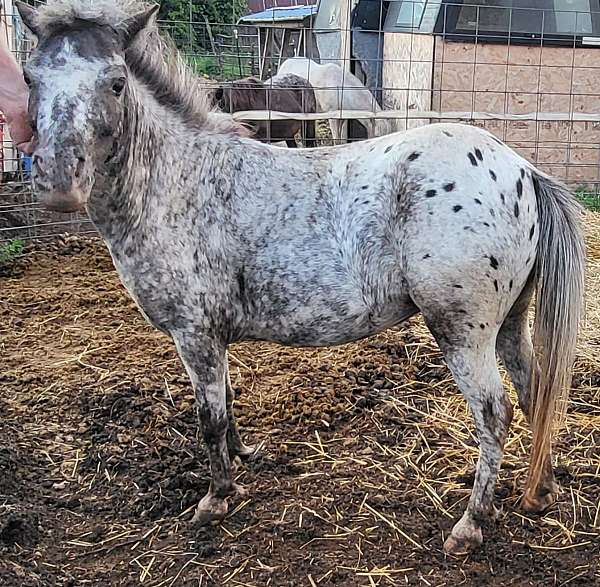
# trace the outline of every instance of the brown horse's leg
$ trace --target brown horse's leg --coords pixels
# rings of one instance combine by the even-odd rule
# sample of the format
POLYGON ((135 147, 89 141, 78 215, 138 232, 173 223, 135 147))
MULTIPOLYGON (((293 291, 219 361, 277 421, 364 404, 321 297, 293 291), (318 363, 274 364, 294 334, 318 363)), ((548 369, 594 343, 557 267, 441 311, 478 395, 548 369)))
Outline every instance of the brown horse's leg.
POLYGON ((316 137, 315 121, 311 119, 310 121, 306 121, 305 125, 304 142, 304 146, 308 148, 312 148, 317 146, 316 137))
POLYGON ((195 522, 206 523, 212 520, 222 519, 226 514, 228 508, 226 498, 242 491, 233 481, 231 464, 227 441, 229 422, 227 414, 226 381, 227 374, 226 349, 224 345, 191 332, 183 334, 174 334, 173 338, 180 356, 191 380, 195 393, 200 423, 209 458, 211 473, 211 480, 208 492, 200 502, 193 518, 195 522))
MULTIPOLYGON (((533 284, 527 286, 500 329, 497 340, 497 351, 507 370, 517 391, 520 407, 530 423, 530 399, 531 377, 534 369, 539 372, 539 367, 536 361, 528 321, 528 307, 532 294, 533 284)), ((550 454, 544 466, 544 475, 535 492, 535 499, 530 498, 524 501, 522 505, 527 511, 542 511, 552 504, 558 489, 554 476, 550 454)))
POLYGON ((475 422, 480 451, 472 493, 467 507, 462 517, 454 526, 444 545, 444 549, 447 553, 456 554, 462 553, 480 545, 483 540, 481 525, 490 514, 496 481, 503 454, 504 444, 512 417, 512 407, 503 386, 498 369, 495 352, 495 333, 490 328, 476 332, 472 330, 472 336, 468 337, 468 329, 455 325, 452 329, 443 328, 443 332, 431 325, 431 330, 438 341, 459 388, 469 404, 475 422))
POLYGON ((227 441, 230 457, 232 460, 237 456, 241 458, 247 458, 253 455, 255 451, 255 447, 245 445, 241 437, 234 414, 234 402, 235 394, 231 382, 228 369, 227 368, 226 379, 226 407, 228 420, 229 424, 227 432, 227 441))

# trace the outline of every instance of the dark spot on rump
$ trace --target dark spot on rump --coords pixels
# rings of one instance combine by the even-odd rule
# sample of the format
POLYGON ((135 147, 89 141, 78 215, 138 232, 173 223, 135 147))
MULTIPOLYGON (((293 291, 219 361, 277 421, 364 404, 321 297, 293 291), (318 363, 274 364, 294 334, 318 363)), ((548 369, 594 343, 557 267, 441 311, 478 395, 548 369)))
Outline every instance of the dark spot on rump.
POLYGON ((425 195, 429 198, 437 196, 436 195, 436 190, 430 189, 431 190, 427 190, 425 195))
POLYGON ((463 289, 463 286, 458 284, 454 284, 453 286, 454 288, 463 289))
POLYGON ((469 152, 468 155, 470 161, 473 166, 477 166, 478 164, 478 163, 475 157, 472 153, 469 152))
POLYGON ((494 283, 494 286, 497 293, 499 290, 498 281, 495 279, 493 283, 494 283))
POLYGON ((505 196, 502 192, 500 195, 500 196, 502 203, 505 203, 505 196))
POLYGON ((477 148, 475 150, 475 154, 478 160, 483 161, 483 156, 481 151, 477 148))
POLYGON ((464 226, 464 229, 465 231, 469 231, 475 233, 477 232, 470 226, 464 226))
POLYGON ((483 222, 484 226, 489 227, 490 227, 490 224, 487 222, 483 222))
POLYGON ((456 212, 460 211, 462 208, 462 206, 460 205, 457 205, 453 206, 453 211, 456 212))
POLYGON ((489 173, 491 177, 494 181, 497 181, 497 177, 494 171, 490 169, 489 172, 489 173))
POLYGON ((476 198, 474 198, 475 203, 479 205, 482 205, 482 203, 480 199, 476 198))
POLYGON ((513 286, 513 280, 511 279, 509 283, 509 290, 512 290, 513 286))
POLYGON ((485 325, 483 324, 481 324, 479 325, 482 330, 485 329, 485 325))
POLYGON ((532 240, 535 230, 535 225, 534 223, 531 227, 529 235, 529 240, 532 240))
POLYGON ((357 197, 354 199, 354 203, 358 203, 360 199, 361 198, 357 197))
POLYGON ((528 257, 526 261, 526 264, 529 264, 531 260, 531 257, 528 257))
POLYGON ((475 327, 473 323, 469 322, 467 322, 467 326, 472 329, 475 327))
POLYGON ((518 202, 515 202, 514 209, 514 214, 517 219, 519 216, 519 207, 518 202))
POLYGON ((444 129, 443 134, 444 134, 449 137, 453 137, 453 135, 449 132, 445 130, 444 129))
POLYGON ((360 188, 363 190, 365 190, 369 188, 369 186, 368 185, 364 185, 360 188))
POLYGON ((522 167, 520 170, 521 176, 521 178, 524 178, 525 176, 525 171, 522 167))
POLYGON ((425 254, 423 257, 424 260, 429 258, 432 256, 429 254, 425 254))
POLYGON ((491 216, 494 217, 495 217, 495 212, 491 207, 489 211, 491 216))
POLYGON ((490 255, 489 258, 491 267, 494 269, 498 269, 499 264, 497 259, 492 255, 490 255))
POLYGON ((523 184, 521 179, 520 179, 518 180, 517 181, 516 187, 517 189, 517 194, 518 198, 521 198, 522 197, 523 189, 523 184))
POLYGON ((385 150, 385 153, 388 153, 393 147, 393 145, 389 145, 385 150))
POLYGON ((420 155, 421 154, 417 152, 413 152, 408 156, 408 160, 411 161, 413 161, 417 159, 420 155))
POLYGON ((455 186, 455 184, 456 183, 452 182, 444 185, 443 188, 446 192, 450 192, 450 191, 454 190, 455 186))

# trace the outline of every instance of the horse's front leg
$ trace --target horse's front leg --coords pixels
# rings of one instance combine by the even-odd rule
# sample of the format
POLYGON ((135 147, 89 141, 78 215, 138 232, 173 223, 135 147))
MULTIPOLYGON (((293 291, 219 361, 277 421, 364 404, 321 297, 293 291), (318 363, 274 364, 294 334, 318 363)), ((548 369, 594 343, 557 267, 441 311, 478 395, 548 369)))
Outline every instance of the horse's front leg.
POLYGON ((231 383, 227 362, 226 363, 227 370, 226 375, 226 407, 228 420, 227 443, 230 457, 233 461, 234 457, 247 458, 251 456, 255 453, 256 447, 245 445, 241 437, 234 414, 234 405, 235 393, 231 383))
POLYGON ((221 519, 226 515, 228 508, 226 498, 242 491, 233 481, 227 437, 230 424, 227 412, 227 397, 226 386, 227 376, 226 345, 211 338, 190 333, 173 335, 179 354, 191 380, 195 392, 198 414, 204 440, 208 451, 211 473, 211 480, 208 492, 200 501, 192 521, 203 523, 221 519))

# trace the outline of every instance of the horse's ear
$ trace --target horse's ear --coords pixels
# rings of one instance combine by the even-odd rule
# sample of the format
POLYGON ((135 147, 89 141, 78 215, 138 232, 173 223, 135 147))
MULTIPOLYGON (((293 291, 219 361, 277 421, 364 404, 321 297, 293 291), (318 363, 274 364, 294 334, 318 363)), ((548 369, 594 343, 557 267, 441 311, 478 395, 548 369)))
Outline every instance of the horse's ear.
POLYGON ((125 21, 123 28, 124 30, 124 43, 125 47, 132 43, 136 36, 143 30, 148 27, 154 16, 158 11, 160 7, 157 3, 148 9, 131 17, 125 21))
POLYGON ((15 0, 14 4, 22 20, 25 25, 34 35, 39 36, 40 28, 38 24, 38 14, 37 10, 33 7, 20 0, 15 0))

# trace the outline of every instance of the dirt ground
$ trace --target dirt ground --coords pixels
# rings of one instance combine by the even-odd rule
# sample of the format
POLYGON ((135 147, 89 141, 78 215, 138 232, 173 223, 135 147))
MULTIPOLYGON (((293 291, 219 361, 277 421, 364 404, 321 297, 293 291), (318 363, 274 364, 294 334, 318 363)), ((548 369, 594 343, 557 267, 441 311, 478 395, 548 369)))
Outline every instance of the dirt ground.
POLYGON ((286 349, 268 344, 240 344, 231 349, 231 368, 240 426, 247 441, 263 443, 260 455, 237 470, 238 481, 251 490, 248 498, 234 503, 224 523, 199 529, 190 522, 193 508, 208 488, 207 458, 197 434, 192 391, 170 340, 146 324, 121 286, 103 244, 71 238, 31 252, 10 276, 0 277, 0 585, 4 587, 63 586, 300 586, 449 585, 503 586, 600 585, 600 295, 600 242, 600 215, 589 215, 590 264, 588 315, 579 352, 567 425, 556 446, 557 476, 563 490, 557 503, 542 517, 528 517, 517 507, 526 470, 530 434, 517 409, 496 493, 497 520, 486 525, 483 549, 469 556, 453 558, 442 554, 443 540, 461 514, 471 489, 477 450, 472 421, 436 346, 418 318, 398 329, 358 343, 330 349, 286 349))

